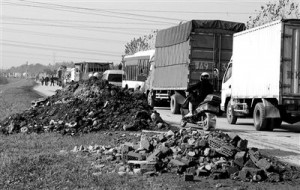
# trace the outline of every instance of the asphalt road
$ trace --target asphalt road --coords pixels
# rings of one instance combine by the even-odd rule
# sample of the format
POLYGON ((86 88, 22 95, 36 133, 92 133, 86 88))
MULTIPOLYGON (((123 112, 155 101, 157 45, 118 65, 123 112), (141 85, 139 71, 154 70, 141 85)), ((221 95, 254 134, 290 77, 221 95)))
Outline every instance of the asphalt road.
MULTIPOLYGON (((217 124, 216 129, 217 129, 230 134, 231 135, 238 135, 242 138, 248 140, 248 147, 256 147, 260 149, 264 149, 268 154, 278 157, 280 160, 296 165, 300 166, 300 122, 292 125, 285 123, 282 124, 281 128, 276 129, 272 132, 266 132, 256 131, 253 125, 253 119, 248 119, 242 118, 237 120, 237 125, 230 125, 227 121, 226 117, 217 117, 217 124)), ((180 126, 181 115, 172 115, 168 107, 154 107, 159 112, 161 116, 165 121, 174 125, 180 126)))

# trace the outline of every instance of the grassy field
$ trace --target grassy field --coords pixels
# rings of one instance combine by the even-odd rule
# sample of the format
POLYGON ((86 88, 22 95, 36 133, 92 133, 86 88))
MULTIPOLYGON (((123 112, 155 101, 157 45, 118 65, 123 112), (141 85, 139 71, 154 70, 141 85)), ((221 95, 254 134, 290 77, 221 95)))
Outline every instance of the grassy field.
MULTIPOLYGON (((0 135, 0 189, 131 189, 214 189, 221 184, 221 189, 298 189, 297 184, 293 183, 247 183, 230 180, 213 180, 209 178, 202 178, 193 182, 186 182, 183 177, 172 173, 165 173, 155 177, 137 176, 132 175, 119 176, 115 171, 117 163, 104 160, 100 155, 85 153, 74 153, 70 152, 74 147, 82 145, 87 146, 95 144, 117 146, 121 141, 136 141, 140 138, 134 136, 129 132, 113 132, 109 133, 104 131, 99 133, 93 133, 80 136, 64 136, 60 134, 53 133, 35 134, 15 134, 7 136, 0 135), (99 174, 99 170, 93 167, 93 164, 103 164, 110 167, 113 172, 99 174), (93 175, 96 173, 100 175, 93 175)), ((32 100, 40 97, 31 89, 34 84, 32 81, 24 80, 11 80, 8 85, 1 86, 0 107, 1 115, 1 119, 13 113, 20 112, 29 108, 32 100)))
POLYGON ((3 85, 8 83, 8 82, 7 78, 3 77, 0 76, 0 85, 3 85))

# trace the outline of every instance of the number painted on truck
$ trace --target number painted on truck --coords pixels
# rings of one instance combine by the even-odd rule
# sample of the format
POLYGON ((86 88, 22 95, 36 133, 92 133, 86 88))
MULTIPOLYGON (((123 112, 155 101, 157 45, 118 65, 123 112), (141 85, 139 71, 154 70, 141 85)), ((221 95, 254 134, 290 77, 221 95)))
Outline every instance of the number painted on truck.
POLYGON ((194 66, 194 69, 197 70, 211 70, 213 67, 214 63, 212 62, 205 62, 199 61, 195 61, 193 62, 194 66))
POLYGON ((287 71, 287 79, 300 79, 300 72, 287 71))

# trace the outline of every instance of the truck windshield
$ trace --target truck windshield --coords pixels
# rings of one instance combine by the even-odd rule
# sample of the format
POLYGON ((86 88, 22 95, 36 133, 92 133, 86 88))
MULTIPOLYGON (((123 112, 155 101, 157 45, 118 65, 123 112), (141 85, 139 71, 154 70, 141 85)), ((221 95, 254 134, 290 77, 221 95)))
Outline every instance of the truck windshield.
POLYGON ((122 74, 109 74, 108 79, 108 81, 113 82, 122 82, 122 74))

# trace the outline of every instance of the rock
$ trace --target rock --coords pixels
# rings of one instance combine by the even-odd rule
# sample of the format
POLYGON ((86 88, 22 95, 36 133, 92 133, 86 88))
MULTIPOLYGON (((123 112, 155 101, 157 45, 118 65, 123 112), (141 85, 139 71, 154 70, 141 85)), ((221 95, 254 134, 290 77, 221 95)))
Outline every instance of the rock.
POLYGON ((119 169, 119 172, 125 172, 126 170, 125 166, 121 166, 119 169))
POLYGON ((27 133, 28 132, 28 128, 26 127, 22 127, 20 131, 22 132, 20 133, 27 133))
POLYGON ((211 165, 210 164, 206 164, 205 167, 206 170, 209 171, 212 169, 211 165))
POLYGON ((218 183, 217 185, 216 183, 216 188, 219 188, 223 186, 222 184, 218 183))
POLYGON ((133 169, 134 174, 139 175, 137 174, 141 174, 141 169, 140 168, 137 168, 133 169))
POLYGON ((241 151, 243 152, 237 152, 235 155, 235 160, 234 161, 238 166, 243 167, 244 165, 244 161, 246 153, 247 152, 241 151))
POLYGON ((141 137, 140 144, 140 148, 143 149, 149 150, 150 144, 146 136, 147 135, 142 135, 141 137))
POLYGON ((174 132, 170 130, 166 133, 167 138, 168 137, 174 136, 174 132))
POLYGON ((210 148, 206 148, 204 151, 204 156, 208 156, 210 153, 211 148, 210 150, 210 148))
POLYGON ((164 128, 164 124, 162 123, 158 123, 157 126, 158 129, 160 129, 164 128))
POLYGON ((123 176, 127 173, 126 172, 120 171, 117 173, 121 176, 123 176))
POLYGON ((102 174, 102 172, 96 172, 91 174, 94 176, 101 176, 102 174))
POLYGON ((194 175, 190 174, 184 174, 184 180, 187 181, 193 181, 194 179, 194 175))

